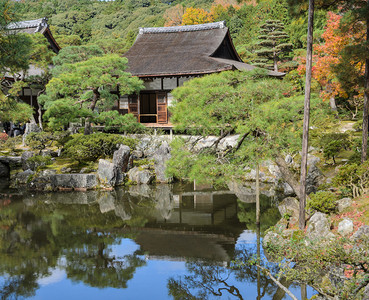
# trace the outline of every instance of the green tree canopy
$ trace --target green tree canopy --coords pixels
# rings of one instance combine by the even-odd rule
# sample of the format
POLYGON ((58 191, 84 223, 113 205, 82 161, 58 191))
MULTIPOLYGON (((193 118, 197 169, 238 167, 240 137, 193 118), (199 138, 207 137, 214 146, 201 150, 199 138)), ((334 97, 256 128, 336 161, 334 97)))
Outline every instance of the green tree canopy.
POLYGON ((46 95, 40 97, 45 109, 47 110, 45 116, 53 127, 61 127, 80 118, 86 118, 86 134, 89 133, 91 117, 98 115, 99 112, 112 108, 117 98, 116 94, 111 93, 118 90, 122 94, 128 94, 139 91, 142 87, 142 82, 137 78, 124 71, 128 60, 117 55, 110 54, 102 56, 90 58, 84 61, 63 64, 57 74, 49 83, 46 88, 46 95))

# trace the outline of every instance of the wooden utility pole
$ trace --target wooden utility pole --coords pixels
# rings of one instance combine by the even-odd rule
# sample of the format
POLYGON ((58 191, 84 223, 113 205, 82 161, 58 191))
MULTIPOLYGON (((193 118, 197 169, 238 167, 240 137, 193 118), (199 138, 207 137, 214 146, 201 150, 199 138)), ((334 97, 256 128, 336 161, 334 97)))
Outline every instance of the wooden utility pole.
MULTIPOLYGON (((368 144, 368 133, 369 119, 368 115, 369 111, 369 57, 365 59, 365 63, 364 94, 363 116, 362 138, 362 146, 361 161, 362 163, 367 160, 368 144)), ((369 42, 369 21, 367 18, 366 25, 366 40, 368 44, 369 42)), ((369 8, 369 0, 367 0, 367 4, 369 8)))
POLYGON ((259 176, 259 163, 257 163, 256 168, 256 224, 259 225, 260 223, 260 193, 259 176))
POLYGON ((308 149, 309 129, 310 107, 311 84, 312 70, 312 54, 314 19, 314 0, 309 0, 308 30, 307 41, 306 73, 305 91, 304 110, 303 136, 302 140, 301 169, 301 178, 300 182, 301 192, 301 196, 299 206, 299 229, 303 230, 305 227, 305 214, 306 192, 307 163, 308 149))

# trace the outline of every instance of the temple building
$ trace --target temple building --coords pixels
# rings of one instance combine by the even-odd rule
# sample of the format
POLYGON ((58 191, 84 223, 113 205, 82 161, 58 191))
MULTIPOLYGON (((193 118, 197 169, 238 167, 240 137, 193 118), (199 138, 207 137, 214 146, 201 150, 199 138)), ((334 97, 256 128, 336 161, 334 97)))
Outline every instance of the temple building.
MULTIPOLYGON (((124 55, 128 60, 128 72, 144 81, 145 88, 137 95, 121 95, 119 102, 118 109, 121 114, 130 113, 135 115, 140 123, 145 123, 151 127, 171 127, 168 114, 168 108, 171 104, 173 98, 171 92, 175 88, 181 86, 186 81, 196 77, 228 70, 251 70, 256 67, 243 62, 235 49, 228 29, 223 21, 221 22, 194 25, 167 27, 141 28, 135 42, 129 51, 124 55)), ((270 76, 283 77, 284 73, 269 71, 270 76)))

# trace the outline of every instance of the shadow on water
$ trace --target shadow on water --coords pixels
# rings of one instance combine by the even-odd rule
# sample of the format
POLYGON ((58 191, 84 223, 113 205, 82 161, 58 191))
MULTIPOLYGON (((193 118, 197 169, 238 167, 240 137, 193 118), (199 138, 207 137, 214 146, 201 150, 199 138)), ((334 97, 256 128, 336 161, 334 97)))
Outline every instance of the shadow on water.
MULTIPOLYGON (((108 293, 112 287, 119 296, 136 295, 136 299, 140 298, 138 291, 130 287, 129 282, 147 286, 162 299, 224 299, 282 299, 284 295, 257 267, 246 264, 235 264, 234 261, 244 261, 255 256, 263 257, 260 241, 265 230, 276 223, 280 216, 271 198, 264 195, 261 201, 261 227, 255 226, 255 206, 252 187, 245 191, 216 190, 186 185, 159 185, 155 187, 142 185, 111 191, 68 192, 29 194, 2 189, 0 200, 0 299, 36 297, 46 289, 43 283, 52 277, 57 269, 65 275, 65 281, 82 284, 81 289, 98 288, 99 293, 108 293), (143 280, 145 272, 153 276, 162 276, 154 271, 151 265, 156 261, 172 266, 176 263, 184 264, 181 273, 167 271, 159 285, 153 286, 143 280)), ((53 293, 59 293, 55 284, 53 293)))

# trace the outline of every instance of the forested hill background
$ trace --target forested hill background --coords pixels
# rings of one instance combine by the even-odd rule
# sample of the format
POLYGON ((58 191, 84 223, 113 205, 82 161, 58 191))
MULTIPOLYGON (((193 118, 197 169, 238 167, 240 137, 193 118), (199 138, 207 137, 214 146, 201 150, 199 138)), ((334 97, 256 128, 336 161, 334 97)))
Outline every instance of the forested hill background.
MULTIPOLYGON (((245 62, 251 63, 256 59, 260 34, 260 26, 268 20, 278 20, 282 22, 288 35, 293 51, 288 54, 290 58, 303 54, 300 49, 305 48, 307 23, 306 10, 307 6, 302 0, 298 5, 292 0, 261 0, 257 1, 215 0, 199 0, 195 1, 185 0, 170 1, 160 0, 125 0, 107 1, 85 0, 21 0, 15 2, 19 20, 27 20, 47 17, 57 41, 63 47, 71 45, 95 44, 100 45, 106 52, 125 53, 133 43, 140 27, 150 27, 180 25, 187 25, 224 20, 229 28, 237 50, 245 62)), ((315 22, 315 38, 318 43, 325 26, 328 12, 321 9, 316 11, 315 22)), ((290 62, 283 67, 288 69, 296 67, 296 63, 290 62)))

